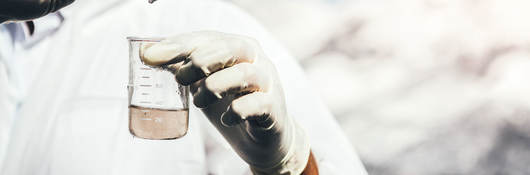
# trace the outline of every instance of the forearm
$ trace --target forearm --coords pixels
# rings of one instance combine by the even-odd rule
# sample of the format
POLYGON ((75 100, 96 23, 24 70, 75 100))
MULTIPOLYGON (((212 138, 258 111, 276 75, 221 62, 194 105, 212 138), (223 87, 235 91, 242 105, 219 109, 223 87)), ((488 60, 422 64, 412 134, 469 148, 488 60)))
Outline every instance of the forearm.
POLYGON ((312 151, 311 150, 310 155, 307 164, 303 172, 302 171, 302 175, 317 175, 319 174, 318 169, 317 163, 313 155, 312 151))

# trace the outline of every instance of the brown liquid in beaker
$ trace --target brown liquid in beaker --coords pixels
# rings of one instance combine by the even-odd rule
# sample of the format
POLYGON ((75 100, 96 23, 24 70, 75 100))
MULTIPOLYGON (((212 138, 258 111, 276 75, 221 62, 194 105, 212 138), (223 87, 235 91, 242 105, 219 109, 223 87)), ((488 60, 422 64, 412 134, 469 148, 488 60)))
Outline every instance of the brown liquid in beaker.
POLYGON ((188 111, 189 109, 171 110, 148 108, 140 107, 131 105, 129 108, 129 127, 130 133, 137 137, 156 140, 173 139, 179 138, 185 135, 188 129, 188 111))

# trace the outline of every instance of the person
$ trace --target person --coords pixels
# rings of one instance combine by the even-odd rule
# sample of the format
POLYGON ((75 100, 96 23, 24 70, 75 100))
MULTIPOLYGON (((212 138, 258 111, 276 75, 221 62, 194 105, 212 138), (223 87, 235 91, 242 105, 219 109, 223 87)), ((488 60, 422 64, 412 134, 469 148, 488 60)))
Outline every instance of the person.
POLYGON ((292 57, 252 18, 237 8, 222 1, 204 0, 159 1, 151 6, 144 2, 128 0, 111 0, 105 1, 89 0, 79 1, 58 12, 54 12, 73 1, 24 1, 20 4, 5 0, 0 0, 0 16, 3 21, 26 20, 45 16, 32 22, 2 24, 0 30, 0 95, 1 130, 0 141, 0 174, 7 174, 302 174, 366 174, 362 164, 329 112, 312 92, 300 68, 292 57), (166 141, 145 140, 131 137, 127 129, 127 50, 125 40, 126 36, 173 36, 163 42, 146 48, 142 57, 146 63, 154 65, 174 63, 176 82, 191 86, 196 107, 190 107, 190 126, 186 136, 178 140, 166 141))

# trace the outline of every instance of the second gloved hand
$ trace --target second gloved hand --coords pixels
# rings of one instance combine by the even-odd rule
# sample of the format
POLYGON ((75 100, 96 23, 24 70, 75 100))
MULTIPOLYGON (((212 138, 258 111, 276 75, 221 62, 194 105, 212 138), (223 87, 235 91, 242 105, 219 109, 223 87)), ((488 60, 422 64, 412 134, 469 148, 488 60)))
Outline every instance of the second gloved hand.
POLYGON ((300 174, 305 167, 310 153, 308 141, 301 129, 287 113, 283 92, 275 67, 265 55, 256 41, 247 37, 217 32, 194 32, 170 38, 154 45, 147 45, 142 48, 141 55, 144 63, 165 68, 174 71, 177 80, 180 84, 189 85, 194 97, 194 104, 202 110, 211 122, 231 145, 241 158, 247 162, 255 174, 300 174))

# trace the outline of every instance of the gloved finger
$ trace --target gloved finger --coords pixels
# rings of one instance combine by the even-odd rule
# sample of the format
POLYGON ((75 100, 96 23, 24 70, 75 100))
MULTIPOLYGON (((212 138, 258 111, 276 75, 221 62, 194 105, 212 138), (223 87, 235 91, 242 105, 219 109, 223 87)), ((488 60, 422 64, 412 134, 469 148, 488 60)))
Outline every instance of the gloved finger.
POLYGON ((246 40, 242 40, 238 38, 231 38, 227 37, 198 45, 197 48, 188 57, 191 61, 187 63, 177 72, 176 77, 178 82, 185 85, 193 83, 193 82, 203 78, 220 70, 230 67, 239 63, 248 62, 253 62, 256 55, 252 44, 248 44, 246 40))
POLYGON ((176 73, 176 78, 179 83, 184 85, 188 85, 217 71, 241 62, 253 62, 253 60, 259 52, 258 45, 256 41, 249 38, 216 32, 196 32, 167 39, 161 42, 145 48, 141 56, 144 63, 154 66, 160 66, 186 60, 182 67, 176 73))
POLYGON ((197 81, 206 77, 206 74, 198 67, 193 65, 193 64, 190 59, 187 59, 181 67, 176 71, 175 75, 176 81, 180 84, 184 85, 188 85, 192 84, 197 81))
POLYGON ((197 47, 203 43, 207 43, 215 39, 212 32, 193 32, 191 33, 183 34, 168 38, 157 43, 153 43, 145 44, 141 49, 141 58, 144 63, 153 66, 159 66, 165 64, 171 64, 167 62, 176 62, 185 60, 197 47))
POLYGON ((197 91, 194 95, 194 104, 201 109, 230 94, 235 95, 245 94, 256 91, 267 92, 270 87, 270 78, 267 73, 260 72, 258 68, 250 63, 240 63, 228 68, 224 69, 213 74, 206 78, 197 91))
POLYGON ((189 85, 190 89, 190 91, 192 95, 197 93, 199 88, 204 81, 204 79, 202 79, 200 80, 195 82, 189 85))
POLYGON ((221 123, 227 127, 231 127, 241 123, 246 120, 254 123, 262 129, 267 129, 271 128, 274 124, 274 120, 270 117, 273 102, 265 92, 254 92, 238 98, 232 102, 229 108, 221 117, 221 123))
POLYGON ((170 64, 174 64, 182 61, 186 59, 189 55, 191 51, 179 44, 167 43, 164 40, 160 43, 150 43, 142 44, 140 48, 140 57, 144 64, 152 66, 161 66, 170 64))

